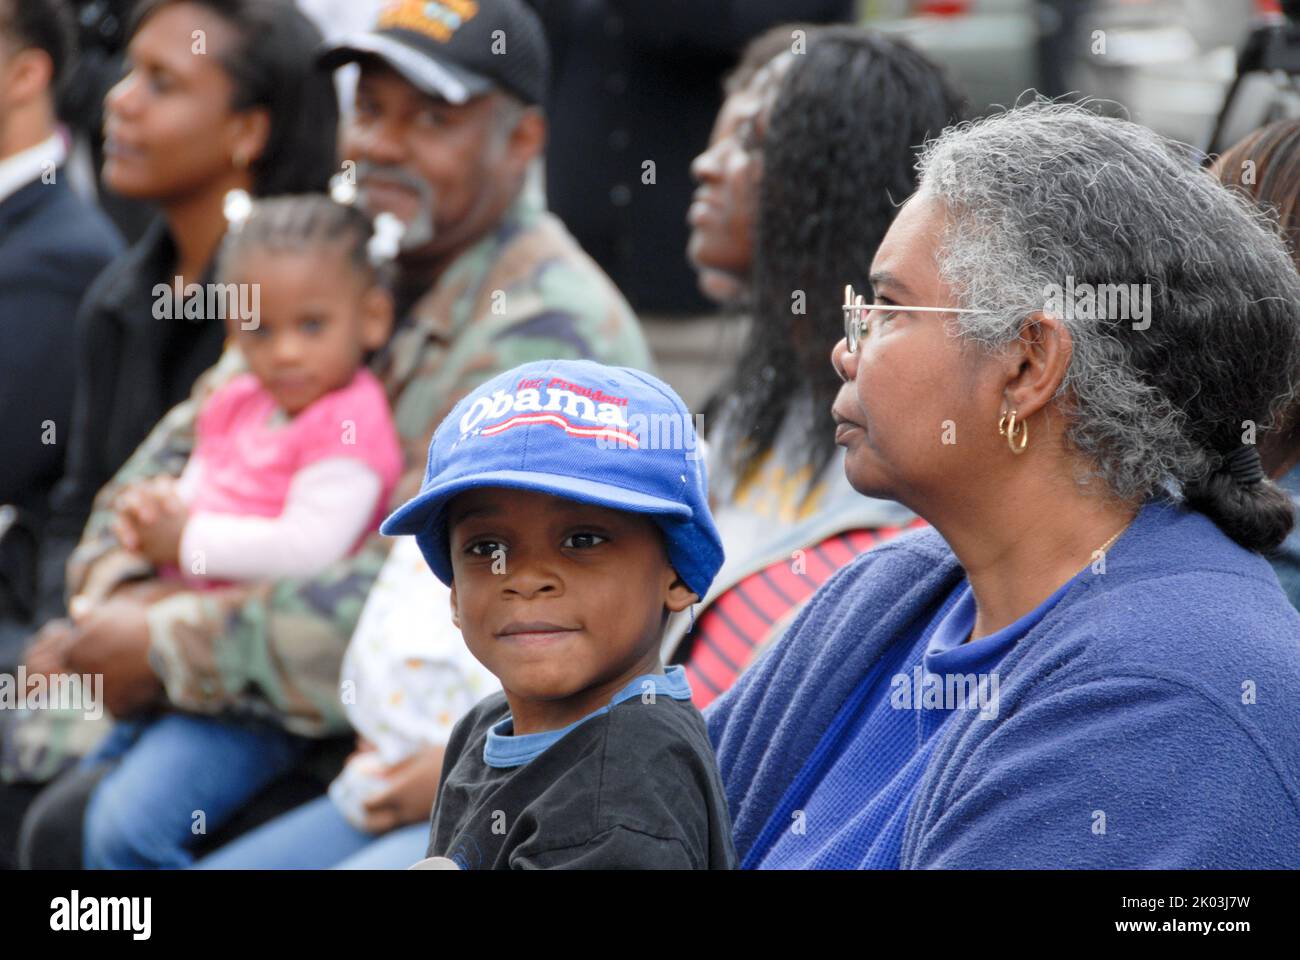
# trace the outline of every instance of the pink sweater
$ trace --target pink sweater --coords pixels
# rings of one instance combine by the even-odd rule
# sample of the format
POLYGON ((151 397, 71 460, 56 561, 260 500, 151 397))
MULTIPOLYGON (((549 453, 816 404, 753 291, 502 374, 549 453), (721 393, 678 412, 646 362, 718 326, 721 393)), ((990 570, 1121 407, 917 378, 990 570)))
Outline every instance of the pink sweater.
POLYGON ((272 397, 252 374, 240 374, 212 395, 196 419, 196 448, 179 482, 179 493, 191 512, 181 543, 180 560, 184 574, 205 581, 312 574, 356 549, 385 516, 390 495, 404 467, 403 454, 382 386, 369 370, 362 367, 348 385, 325 395, 287 421, 272 397))

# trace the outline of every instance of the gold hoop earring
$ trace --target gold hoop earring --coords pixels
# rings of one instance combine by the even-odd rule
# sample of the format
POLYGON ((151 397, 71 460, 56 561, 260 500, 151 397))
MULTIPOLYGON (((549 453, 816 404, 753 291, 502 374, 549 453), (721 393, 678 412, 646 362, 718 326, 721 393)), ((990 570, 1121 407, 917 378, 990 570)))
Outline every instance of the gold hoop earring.
POLYGON ((1027 421, 1022 420, 1019 424, 1020 430, 1017 435, 1016 426, 1017 411, 1011 411, 1009 415, 1004 412, 999 422, 999 434, 1007 438, 1008 444, 1013 453, 1018 455, 1023 453, 1027 447, 1028 437, 1027 421))

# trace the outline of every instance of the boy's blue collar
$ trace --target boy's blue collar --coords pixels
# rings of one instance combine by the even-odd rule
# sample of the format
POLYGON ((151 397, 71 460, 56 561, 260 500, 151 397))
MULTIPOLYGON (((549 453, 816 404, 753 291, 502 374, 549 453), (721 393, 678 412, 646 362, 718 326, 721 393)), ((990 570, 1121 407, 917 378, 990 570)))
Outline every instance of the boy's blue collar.
POLYGON ((608 712, 612 706, 636 696, 652 692, 657 696, 689 701, 693 695, 683 665, 668 666, 663 674, 643 674, 633 679, 612 697, 609 704, 561 729, 522 735, 513 735, 513 717, 509 714, 488 730, 484 751, 484 761, 487 765, 498 768, 519 766, 534 759, 573 729, 593 718, 608 712))

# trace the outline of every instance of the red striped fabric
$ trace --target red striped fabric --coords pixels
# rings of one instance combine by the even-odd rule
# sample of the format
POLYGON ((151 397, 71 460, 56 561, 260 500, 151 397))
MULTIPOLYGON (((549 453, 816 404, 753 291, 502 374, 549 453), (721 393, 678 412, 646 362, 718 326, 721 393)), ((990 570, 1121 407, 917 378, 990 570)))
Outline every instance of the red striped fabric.
POLYGON ((701 710, 728 689, 750 663, 776 623, 808 599, 832 574, 867 549, 911 529, 927 526, 919 517, 905 526, 854 530, 838 534, 752 574, 722 594, 697 618, 694 629, 683 641, 682 648, 688 650, 685 671, 693 690, 693 703, 701 710))

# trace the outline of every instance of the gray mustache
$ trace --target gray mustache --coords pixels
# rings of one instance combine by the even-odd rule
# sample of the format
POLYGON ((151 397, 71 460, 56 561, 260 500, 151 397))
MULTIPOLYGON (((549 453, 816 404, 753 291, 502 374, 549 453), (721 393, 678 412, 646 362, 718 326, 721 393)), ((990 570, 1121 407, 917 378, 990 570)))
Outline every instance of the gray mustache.
POLYGON ((427 182, 411 173, 403 167, 373 164, 364 161, 357 164, 357 186, 364 191, 367 181, 374 179, 396 183, 418 194, 425 203, 431 207, 434 199, 433 190, 427 182))
POLYGON ((428 183, 400 166, 376 164, 362 160, 357 164, 356 173, 358 194, 357 203, 372 219, 378 211, 370 209, 366 201, 366 183, 373 178, 391 182, 412 190, 419 197, 419 208, 402 238, 401 247, 406 250, 418 249, 432 240, 434 232, 434 216, 436 209, 436 195, 428 183))

